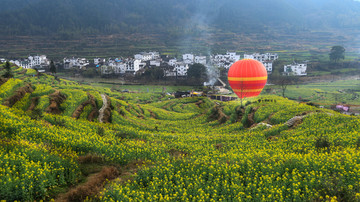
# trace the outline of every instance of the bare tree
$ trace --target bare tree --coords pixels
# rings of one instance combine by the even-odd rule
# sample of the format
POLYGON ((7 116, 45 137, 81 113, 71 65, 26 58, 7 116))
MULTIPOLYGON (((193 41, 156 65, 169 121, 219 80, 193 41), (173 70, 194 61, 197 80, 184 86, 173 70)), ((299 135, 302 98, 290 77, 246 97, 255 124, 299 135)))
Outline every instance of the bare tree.
POLYGON ((288 86, 289 85, 296 83, 297 79, 297 77, 293 76, 274 75, 271 78, 271 82, 276 85, 279 85, 282 91, 282 96, 285 97, 285 93, 288 86))

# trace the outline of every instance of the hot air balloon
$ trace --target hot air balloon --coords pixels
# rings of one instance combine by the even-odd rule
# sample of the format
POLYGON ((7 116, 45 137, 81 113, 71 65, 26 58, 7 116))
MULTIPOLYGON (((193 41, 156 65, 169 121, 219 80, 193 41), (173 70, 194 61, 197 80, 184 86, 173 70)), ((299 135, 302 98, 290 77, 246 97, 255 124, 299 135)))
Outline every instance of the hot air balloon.
POLYGON ((264 87, 267 81, 267 73, 266 69, 262 63, 256 60, 252 59, 244 59, 236 62, 229 68, 228 75, 228 81, 231 87, 237 96, 241 99, 245 97, 254 97, 259 95, 264 87))

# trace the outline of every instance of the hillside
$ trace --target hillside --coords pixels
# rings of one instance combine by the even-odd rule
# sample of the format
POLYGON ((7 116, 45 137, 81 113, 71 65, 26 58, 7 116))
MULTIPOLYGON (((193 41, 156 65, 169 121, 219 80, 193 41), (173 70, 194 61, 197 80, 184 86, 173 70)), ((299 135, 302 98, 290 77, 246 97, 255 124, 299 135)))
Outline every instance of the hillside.
POLYGON ((22 0, 3 0, 0 25, 0 50, 0 55, 11 57, 26 54, 33 49, 37 51, 44 51, 48 54, 56 53, 66 57, 65 54, 93 56, 113 53, 125 55, 132 54, 140 47, 144 50, 153 49, 201 52, 235 50, 241 49, 248 51, 263 49, 299 48, 299 46, 316 47, 325 43, 338 44, 349 46, 348 51, 359 47, 358 37, 360 3, 352 0, 341 1, 337 0, 325 1, 275 0, 271 1, 261 0, 254 1, 242 0, 207 1, 203 0, 189 1, 177 1, 159 0, 153 1, 135 0, 131 1, 123 0, 79 0, 75 1, 67 0, 38 0, 34 1, 22 0), (62 51, 68 51, 62 55, 62 51))
POLYGON ((163 200, 167 201, 194 200, 199 201, 220 200, 250 200, 261 201, 308 200, 321 201, 333 199, 347 201, 359 200, 360 187, 358 183, 359 173, 360 153, 358 149, 360 145, 360 117, 346 116, 333 111, 317 108, 275 96, 263 96, 246 100, 244 108, 239 107, 240 101, 222 102, 200 97, 175 99, 158 93, 122 93, 105 88, 88 86, 46 75, 33 76, 35 72, 14 67, 16 78, 0 81, 0 183, 0 199, 29 201, 54 198, 58 200, 83 200, 88 197, 103 201, 115 200, 122 201, 134 200, 139 201, 163 200), (103 120, 99 123, 97 111, 105 105, 103 120), (108 179, 107 186, 101 186, 108 179))
MULTIPOLYGON (((326 1, 303 1, 277 0, 269 2, 264 0, 252 1, 241 0, 211 1, 198 0, 194 1, 172 1, 158 0, 154 2, 139 0, 130 1, 122 0, 108 0, 104 1, 94 0, 81 0, 77 1, 61 0, 50 1, 42 0, 31 1, 25 0, 4 0, 3 7, 4 11, 1 15, 2 19, 1 25, 20 34, 52 34, 62 31, 96 33, 139 32, 143 31, 155 33, 167 31, 179 27, 185 31, 190 28, 186 26, 199 26, 204 25, 215 28, 238 32, 249 32, 253 29, 264 32, 264 25, 268 29, 274 26, 278 28, 287 25, 303 29, 311 28, 315 29, 353 27, 359 26, 359 21, 353 20, 360 17, 358 13, 360 4, 352 0, 340 1, 336 0, 326 1)), ((6 32, 6 29, 1 29, 1 32, 6 32)))

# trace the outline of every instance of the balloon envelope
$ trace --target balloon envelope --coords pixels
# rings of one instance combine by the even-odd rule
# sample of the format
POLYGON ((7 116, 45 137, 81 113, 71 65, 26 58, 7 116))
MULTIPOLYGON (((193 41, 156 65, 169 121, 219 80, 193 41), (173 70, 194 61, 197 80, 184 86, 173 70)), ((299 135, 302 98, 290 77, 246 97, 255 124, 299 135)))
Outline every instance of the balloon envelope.
POLYGON ((228 81, 231 87, 235 93, 239 98, 250 97, 254 97, 259 95, 264 87, 267 81, 267 73, 266 69, 262 63, 256 60, 252 59, 244 59, 236 62, 229 68, 228 75, 228 81))

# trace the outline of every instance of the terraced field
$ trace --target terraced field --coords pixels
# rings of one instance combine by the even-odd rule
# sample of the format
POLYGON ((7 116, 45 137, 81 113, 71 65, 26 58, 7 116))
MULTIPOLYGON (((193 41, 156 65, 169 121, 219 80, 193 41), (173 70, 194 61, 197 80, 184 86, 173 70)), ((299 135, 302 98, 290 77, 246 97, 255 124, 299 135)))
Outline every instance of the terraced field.
POLYGON ((13 79, 4 80, 0 87, 0 187, 0 199, 28 201, 40 200, 75 201, 89 200, 102 201, 332 201, 360 201, 360 151, 360 117, 343 115, 336 112, 302 104, 276 96, 262 96, 252 99, 247 99, 244 106, 240 106, 240 101, 222 102, 200 97, 178 99, 158 93, 122 93, 105 88, 88 86, 46 75, 36 76, 34 72, 19 70, 13 79), (107 106, 101 110, 103 121, 98 121, 100 108, 107 106))

